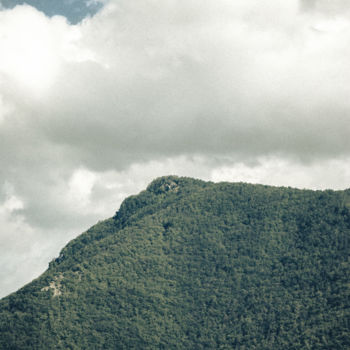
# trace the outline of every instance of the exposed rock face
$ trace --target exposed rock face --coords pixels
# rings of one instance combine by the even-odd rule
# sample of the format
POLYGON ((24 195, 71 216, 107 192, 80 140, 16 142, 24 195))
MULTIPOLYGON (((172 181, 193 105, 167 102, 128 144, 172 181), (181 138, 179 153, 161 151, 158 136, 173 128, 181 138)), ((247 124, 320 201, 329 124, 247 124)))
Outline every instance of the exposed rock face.
POLYGON ((61 285, 61 281, 62 281, 64 277, 62 273, 58 274, 60 275, 54 277, 54 280, 50 282, 49 286, 44 287, 40 290, 43 291, 47 291, 52 290, 53 292, 53 297, 56 297, 61 295, 62 294, 61 285))

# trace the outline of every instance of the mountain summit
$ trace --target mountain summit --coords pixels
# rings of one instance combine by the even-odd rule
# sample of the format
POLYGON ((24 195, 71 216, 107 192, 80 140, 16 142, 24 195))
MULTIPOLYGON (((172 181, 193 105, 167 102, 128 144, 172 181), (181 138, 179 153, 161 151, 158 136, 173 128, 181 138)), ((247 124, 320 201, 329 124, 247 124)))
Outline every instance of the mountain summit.
POLYGON ((100 222, 69 243, 63 249, 44 274, 18 291, 0 300, 0 349, 267 349, 350 349, 350 282, 349 275, 350 191, 316 191, 238 183, 213 183, 187 178, 169 176, 156 179, 142 192, 125 200, 114 217, 100 222))

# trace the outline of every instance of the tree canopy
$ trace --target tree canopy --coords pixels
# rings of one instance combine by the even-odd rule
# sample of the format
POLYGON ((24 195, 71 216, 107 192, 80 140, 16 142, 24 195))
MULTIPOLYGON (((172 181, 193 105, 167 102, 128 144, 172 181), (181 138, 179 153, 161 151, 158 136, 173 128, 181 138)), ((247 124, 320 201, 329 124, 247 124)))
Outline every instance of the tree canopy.
POLYGON ((37 279, 0 301, 0 349, 260 349, 350 349, 350 282, 349 275, 350 191, 316 191, 238 183, 214 183, 172 176, 156 179, 142 192, 125 200, 114 217, 98 223, 64 247, 58 258, 51 262, 47 271, 37 279))

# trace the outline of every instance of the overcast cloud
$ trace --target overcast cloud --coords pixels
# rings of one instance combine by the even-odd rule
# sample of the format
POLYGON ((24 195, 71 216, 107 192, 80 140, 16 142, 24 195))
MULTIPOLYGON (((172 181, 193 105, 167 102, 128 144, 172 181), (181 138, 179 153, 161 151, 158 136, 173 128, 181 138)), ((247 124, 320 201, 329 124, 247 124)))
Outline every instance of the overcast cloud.
POLYGON ((16 289, 42 272, 66 242, 99 220, 114 215, 124 197, 142 190, 154 177, 169 174, 187 175, 215 181, 241 181, 308 188, 325 188, 342 189, 350 187, 350 98, 349 94, 350 72, 350 6, 347 1, 305 0, 271 0, 267 3, 256 0, 232 1, 175 0, 109 1, 94 17, 72 25, 62 16, 49 17, 31 6, 25 5, 0 11, 0 260, 0 297, 16 289))

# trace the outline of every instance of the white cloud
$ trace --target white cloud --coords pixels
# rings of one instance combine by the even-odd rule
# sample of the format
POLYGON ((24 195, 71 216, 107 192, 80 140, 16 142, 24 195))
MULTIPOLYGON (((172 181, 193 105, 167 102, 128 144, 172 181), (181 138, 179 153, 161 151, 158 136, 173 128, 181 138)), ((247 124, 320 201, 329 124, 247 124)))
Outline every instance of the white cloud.
POLYGON ((57 72, 58 58, 54 49, 55 44, 48 32, 48 19, 42 14, 28 6, 20 6, 11 11, 4 11, 0 12, 0 30, 3 34, 1 37, 1 47, 0 68, 1 72, 15 79, 19 86, 24 86, 29 89, 39 89, 42 91, 47 88, 57 72))
POLYGON ((0 45, 1 49, 0 64, 0 72, 2 76, 13 80, 16 84, 16 88, 25 89, 25 95, 43 96, 47 90, 51 88, 60 71, 61 67, 64 62, 79 62, 94 59, 89 51, 77 48, 74 44, 80 40, 80 27, 69 25, 64 17, 56 16, 50 19, 42 13, 27 5, 22 6, 17 6, 11 10, 5 10, 0 12, 0 45))
POLYGON ((241 182, 246 182, 277 186, 287 186, 304 189, 305 188, 317 190, 322 189, 334 189, 342 190, 349 187, 350 169, 350 159, 334 160, 323 161, 311 164, 294 163, 283 159, 275 158, 264 158, 253 164, 249 165, 244 163, 240 163, 229 165, 225 165, 212 170, 211 179, 216 182, 220 181, 241 182))
POLYGON ((69 199, 73 202, 75 207, 79 207, 83 209, 88 205, 90 201, 90 197, 94 184, 96 180, 96 175, 90 171, 83 169, 77 169, 73 174, 71 178, 68 183, 68 190, 67 195, 69 199))
MULTIPOLYGON (((38 118, 35 126, 52 144, 65 144, 67 151, 74 155, 88 167, 109 167, 118 151, 120 159, 126 154, 125 149, 132 149, 131 156, 118 162, 123 167, 137 158, 141 160, 159 153, 163 155, 194 153, 234 153, 243 157, 281 153, 304 158, 331 157, 348 152, 349 146, 346 132, 349 127, 347 89, 350 73, 348 66, 350 26, 347 18, 325 19, 317 15, 298 12, 298 1, 276 2, 266 6, 257 1, 207 3, 195 11, 197 2, 193 0, 187 3, 147 1, 141 4, 126 1, 112 2, 101 13, 77 26, 70 26, 60 16, 49 19, 28 6, 20 7, 2 13, 5 19, 3 26, 9 29, 8 39, 0 43, 5 49, 0 70, 14 78, 19 84, 39 93, 40 102, 29 99, 27 95, 23 113, 38 118), (103 157, 96 156, 103 147, 103 157), (322 33, 319 28, 329 28, 322 33)), ((14 104, 23 104, 23 96, 14 89, 3 95, 14 104)))

